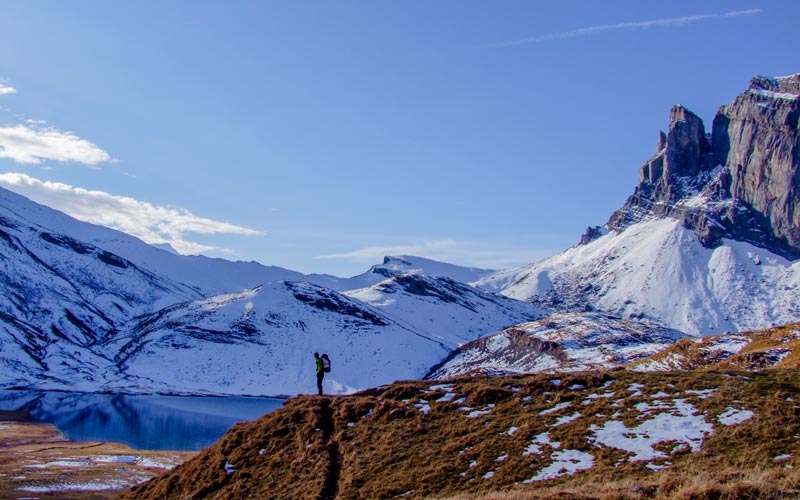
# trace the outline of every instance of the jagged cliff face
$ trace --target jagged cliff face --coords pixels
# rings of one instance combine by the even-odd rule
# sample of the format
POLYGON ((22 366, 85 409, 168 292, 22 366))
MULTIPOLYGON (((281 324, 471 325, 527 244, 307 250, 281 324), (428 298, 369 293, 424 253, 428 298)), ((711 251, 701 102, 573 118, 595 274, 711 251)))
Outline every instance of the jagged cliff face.
POLYGON ((678 105, 671 110, 669 131, 660 135, 657 154, 640 168, 639 185, 623 207, 612 215, 608 223, 609 229, 618 231, 652 216, 675 218, 694 231, 706 247, 715 247, 725 238, 749 242, 791 259, 800 258, 800 132, 798 125, 800 114, 800 74, 776 78, 755 77, 751 82, 748 90, 717 111, 711 134, 706 134, 702 120, 684 107, 678 105))

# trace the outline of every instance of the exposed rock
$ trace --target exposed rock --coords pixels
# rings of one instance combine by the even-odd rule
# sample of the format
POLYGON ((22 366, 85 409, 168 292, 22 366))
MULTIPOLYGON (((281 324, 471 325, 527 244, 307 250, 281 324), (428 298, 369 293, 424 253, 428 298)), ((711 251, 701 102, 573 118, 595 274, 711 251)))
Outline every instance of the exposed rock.
POLYGON ((579 244, 583 245, 587 244, 605 234, 605 229, 601 226, 589 226, 581 237, 579 244))
POLYGON ((718 109, 709 142, 701 119, 682 106, 675 106, 670 113, 670 126, 667 134, 660 133, 657 153, 640 168, 639 185, 623 207, 612 215, 608 223, 609 229, 617 231, 651 216, 675 218, 694 231, 707 247, 716 247, 723 237, 750 242, 791 259, 800 258, 800 133, 797 126, 800 113, 800 74, 779 78, 756 77, 751 81, 749 89, 731 103, 718 109))

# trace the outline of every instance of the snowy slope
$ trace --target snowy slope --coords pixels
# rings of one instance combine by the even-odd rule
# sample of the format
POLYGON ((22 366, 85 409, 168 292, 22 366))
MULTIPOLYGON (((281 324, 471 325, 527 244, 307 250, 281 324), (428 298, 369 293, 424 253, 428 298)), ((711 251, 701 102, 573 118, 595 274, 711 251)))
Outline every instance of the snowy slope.
POLYGON ((129 389, 147 392, 153 389, 171 392, 264 395, 311 393, 315 391, 313 351, 329 353, 334 369, 326 376, 324 386, 327 392, 338 393, 371 387, 402 378, 419 378, 450 351, 445 345, 421 332, 393 320, 374 308, 323 287, 303 282, 274 282, 256 289, 173 306, 132 323, 104 345, 103 349, 109 356, 114 355, 122 377, 138 379, 129 389))
POLYGON ((503 295, 564 311, 593 309, 628 318, 644 318, 691 334, 700 335, 759 328, 796 321, 800 316, 800 262, 793 263, 766 250, 747 243, 725 240, 716 248, 705 248, 694 233, 684 228, 677 219, 647 219, 618 233, 610 232, 586 244, 573 247, 557 255, 527 266, 497 273, 477 282, 476 286, 488 289, 502 289, 503 295))
POLYGON ((416 329, 426 331, 452 348, 481 336, 498 331, 511 325, 544 317, 546 313, 533 305, 476 289, 448 278, 437 278, 411 273, 395 275, 368 288, 346 292, 348 296, 372 305, 398 321, 411 325, 416 329))
MULTIPOLYGON (((154 274, 117 255, 36 222, 37 217, 27 217, 20 213, 21 207, 0 203, 0 376, 6 385, 22 385, 33 382, 42 387, 67 382, 81 388, 84 383, 94 387, 105 382, 110 361, 92 352, 91 347, 107 333, 133 316, 150 312, 173 303, 196 299, 200 296, 191 288, 154 274)), ((37 215, 54 215, 54 211, 41 207, 37 215)), ((8 201, 7 192, 0 192, 0 200, 8 201)), ((38 217, 43 224, 47 217, 38 217)))
POLYGON ((569 313, 556 315, 540 320, 516 325, 496 334, 480 338, 462 346, 430 373, 429 378, 449 378, 477 370, 488 374, 529 373, 544 371, 556 371, 563 372, 609 368, 658 353, 687 335, 680 332, 648 323, 621 319, 598 313, 569 313))

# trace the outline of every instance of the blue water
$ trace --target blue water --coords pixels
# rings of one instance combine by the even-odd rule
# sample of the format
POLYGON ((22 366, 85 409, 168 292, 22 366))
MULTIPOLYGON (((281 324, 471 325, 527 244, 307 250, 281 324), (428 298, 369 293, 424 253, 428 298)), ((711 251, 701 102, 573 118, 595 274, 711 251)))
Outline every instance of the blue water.
POLYGON ((137 449, 148 450, 199 450, 215 442, 234 424, 243 421, 256 419, 282 406, 284 400, 269 398, 230 397, 197 397, 93 394, 60 392, 18 391, 0 390, 0 410, 24 411, 35 421, 52 422, 69 439, 75 441, 98 441, 123 443, 137 449))

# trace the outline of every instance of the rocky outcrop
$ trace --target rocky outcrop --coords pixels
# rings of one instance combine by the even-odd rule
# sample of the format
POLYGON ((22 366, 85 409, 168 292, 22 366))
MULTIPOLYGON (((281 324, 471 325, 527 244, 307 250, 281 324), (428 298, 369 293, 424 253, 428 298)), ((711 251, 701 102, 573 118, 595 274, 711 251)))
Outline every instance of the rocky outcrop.
POLYGON ((675 106, 670 113, 670 125, 667 133, 660 133, 657 153, 640 168, 639 185, 623 207, 612 215, 608 223, 609 229, 617 231, 650 217, 669 217, 677 219, 696 233, 705 246, 716 247, 723 237, 750 242, 791 259, 800 258, 800 133, 798 126, 800 114, 800 74, 779 78, 755 77, 748 89, 729 104, 719 108, 710 134, 706 134, 702 120, 682 106, 675 106))

